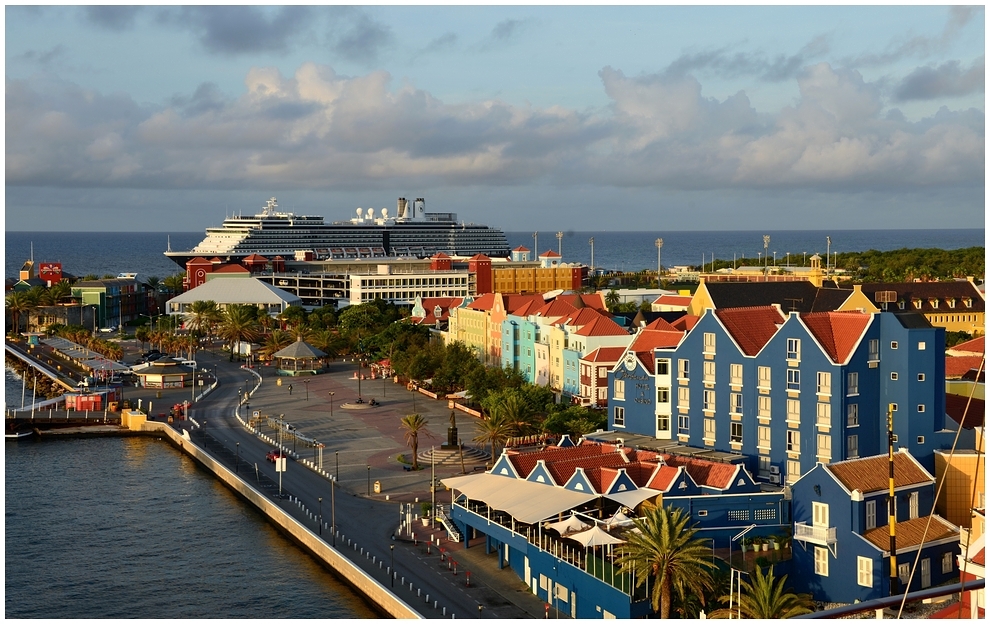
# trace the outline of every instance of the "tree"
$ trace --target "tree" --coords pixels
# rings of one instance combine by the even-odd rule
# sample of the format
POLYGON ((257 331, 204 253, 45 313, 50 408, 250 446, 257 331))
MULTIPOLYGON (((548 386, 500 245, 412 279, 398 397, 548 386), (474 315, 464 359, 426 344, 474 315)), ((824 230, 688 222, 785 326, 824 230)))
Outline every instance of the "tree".
POLYGON ((620 301, 620 297, 618 293, 615 289, 611 289, 605 296, 605 301, 606 305, 610 310, 614 310, 619 305, 620 301))
POLYGON ((184 273, 178 273, 165 278, 162 283, 170 295, 182 292, 183 288, 183 279, 185 275, 184 273))
POLYGON ((496 447, 501 447, 508 439, 512 434, 512 427, 502 414, 494 413, 476 423, 476 426, 479 433, 473 438, 473 441, 490 445, 492 462, 494 463, 496 456, 496 447))
POLYGON ((292 344, 292 336, 287 332, 280 330, 275 330, 266 336, 264 343, 262 353, 267 358, 271 358, 273 354, 292 344))
MULTIPOLYGON (((731 611, 727 608, 716 611, 710 615, 714 618, 730 618, 739 613, 742 618, 773 620, 789 618, 813 612, 814 603, 810 594, 796 594, 785 588, 787 575, 775 580, 772 566, 765 576, 761 567, 757 566, 748 581, 741 581, 739 592, 739 604, 732 607, 731 611)), ((725 595, 720 598, 722 602, 728 604, 731 596, 725 595)))
POLYGON ((618 557, 617 562, 622 572, 633 572, 637 587, 652 580, 651 597, 653 609, 660 612, 661 619, 669 619, 675 593, 683 598, 688 592, 702 596, 711 583, 710 569, 714 567, 710 559, 710 550, 702 539, 695 539, 696 529, 686 527, 689 517, 679 508, 660 507, 646 507, 644 516, 633 521, 640 533, 632 532, 627 534, 628 541, 617 548, 618 557))
POLYGON ((224 311, 219 329, 219 335, 231 343, 231 360, 233 360, 233 354, 239 351, 240 342, 255 340, 259 334, 257 317, 254 306, 239 304, 227 306, 224 311))
POLYGON ((26 312, 32 308, 33 304, 26 293, 16 291, 7 295, 5 301, 6 312, 12 316, 11 332, 15 334, 19 332, 20 325, 19 320, 22 313, 26 312))
POLYGON ((151 334, 150 329, 146 326, 141 326, 136 329, 135 334, 135 338, 140 341, 143 349, 148 341, 151 334))
POLYGON ((208 336, 212 335, 213 327, 222 319, 222 315, 215 301, 209 300, 204 301, 194 301, 190 306, 186 314, 187 324, 190 328, 208 336))
POLYGON ((412 451, 412 470, 419 470, 417 454, 418 454, 418 444, 420 432, 428 437, 433 437, 426 428, 428 421, 421 414, 415 413, 403 417, 400 421, 400 429, 404 429, 404 437, 406 442, 410 447, 412 451))

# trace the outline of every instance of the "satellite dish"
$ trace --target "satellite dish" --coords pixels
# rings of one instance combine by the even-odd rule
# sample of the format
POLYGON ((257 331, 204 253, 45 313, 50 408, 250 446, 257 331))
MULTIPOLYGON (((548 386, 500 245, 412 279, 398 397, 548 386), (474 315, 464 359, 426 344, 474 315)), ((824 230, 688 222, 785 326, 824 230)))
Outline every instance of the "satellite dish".
POLYGON ((363 209, 360 207, 359 206, 356 210, 356 215, 357 213, 358 218, 360 218, 363 212, 363 209))
POLYGON ((553 290, 548 292, 543 295, 544 300, 547 301, 555 298, 563 294, 565 290, 559 289, 553 290))
POLYGON ((374 209, 372 208, 368 208, 367 211, 367 219, 373 219, 374 217, 374 209))
POLYGON ((386 208, 382 208, 382 217, 386 219, 388 218, 388 209, 386 208))

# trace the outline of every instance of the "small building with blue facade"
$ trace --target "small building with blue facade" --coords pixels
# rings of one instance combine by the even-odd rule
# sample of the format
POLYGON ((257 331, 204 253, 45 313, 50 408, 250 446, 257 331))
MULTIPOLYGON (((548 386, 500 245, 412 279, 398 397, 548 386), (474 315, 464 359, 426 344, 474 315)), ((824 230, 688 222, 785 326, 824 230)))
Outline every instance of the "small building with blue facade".
MULTIPOLYGON (((890 530, 888 518, 889 460, 886 454, 823 465, 819 464, 792 485, 793 500, 794 544, 790 581, 796 591, 810 593, 819 601, 848 603, 890 596, 890 530)), ((906 449, 894 454, 895 536, 899 584, 898 593, 903 593, 910 577, 910 592, 959 579, 955 556, 958 552, 959 529, 934 513, 935 479, 906 449), (918 563, 912 578, 911 570, 916 559, 918 563)))

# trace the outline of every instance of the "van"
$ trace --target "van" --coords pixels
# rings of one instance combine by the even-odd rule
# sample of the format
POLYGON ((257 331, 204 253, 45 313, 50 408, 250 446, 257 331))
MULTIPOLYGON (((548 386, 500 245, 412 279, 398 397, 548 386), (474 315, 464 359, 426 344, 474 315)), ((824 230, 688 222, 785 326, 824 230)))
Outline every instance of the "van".
POLYGON ((197 362, 194 360, 183 360, 182 359, 181 364, 190 368, 196 369, 198 366, 197 362))

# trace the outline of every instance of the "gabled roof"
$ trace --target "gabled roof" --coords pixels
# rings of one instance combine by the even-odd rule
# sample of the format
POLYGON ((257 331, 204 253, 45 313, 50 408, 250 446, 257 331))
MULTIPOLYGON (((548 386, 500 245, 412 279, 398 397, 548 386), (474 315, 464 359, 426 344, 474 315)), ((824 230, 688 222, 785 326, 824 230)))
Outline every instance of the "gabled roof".
POLYGON ((549 257, 556 257, 558 258, 562 256, 552 250, 549 250, 539 255, 540 258, 549 257))
POLYGON ((607 310, 607 306, 604 301, 604 295, 599 292, 594 293, 577 293, 560 295, 557 299, 562 299, 572 304, 577 308, 584 307, 590 307, 601 312, 607 310), (578 305, 579 300, 582 305, 578 305))
POLYGON ((966 356, 945 357, 945 377, 948 379, 957 379, 962 377, 971 370, 978 368, 983 360, 983 355, 966 356))
POLYGON ((593 320, 603 315, 600 311, 587 307, 583 307, 558 320, 555 324, 580 328, 593 320))
POLYGON ((691 331, 700 319, 700 317, 696 315, 686 315, 670 323, 674 328, 683 331, 691 331))
POLYGON ((424 298, 421 302, 425 316, 409 316, 410 320, 418 324, 431 325, 435 324, 437 320, 445 320, 449 318, 451 308, 459 306, 463 302, 463 298, 459 297, 435 297, 431 298, 424 298), (438 318, 435 314, 435 310, 438 305, 441 309, 441 314, 438 318))
POLYGON ((681 306, 685 307, 689 306, 692 300, 691 296, 665 294, 652 301, 653 305, 660 305, 681 306))
POLYGON ((603 451, 603 445, 592 444, 590 445, 580 445, 572 447, 549 447, 540 451, 524 452, 509 451, 506 454, 516 471, 523 479, 527 478, 540 460, 547 462, 577 458, 601 455, 603 451))
POLYGON ((167 303, 192 303, 196 301, 202 301, 211 300, 223 305, 230 304, 276 304, 301 305, 301 299, 296 295, 282 290, 272 285, 262 282, 256 278, 229 278, 221 277, 216 279, 212 279, 197 287, 170 299, 167 303))
POLYGON ((665 464, 660 466, 660 468, 646 486, 650 488, 666 492, 683 469, 682 467, 677 467, 665 464))
POLYGON ((566 316, 576 311, 576 307, 558 298, 546 303, 534 313, 545 318, 557 318, 566 316))
POLYGON ((546 465, 557 484, 562 485, 568 481, 578 467, 582 468, 597 491, 601 493, 601 473, 592 470, 598 468, 612 468, 626 465, 627 460, 621 451, 608 452, 610 453, 548 461, 546 465), (597 476, 598 482, 594 481, 597 476))
POLYGON ((671 455, 665 457, 665 464, 669 466, 682 467, 699 486, 721 489, 725 489, 730 486, 739 466, 735 464, 716 462, 700 459, 671 455))
POLYGON ((920 312, 927 314, 950 310, 976 312, 983 312, 985 308, 985 301, 974 284, 968 281, 940 281, 932 282, 865 283, 861 285, 862 292, 869 297, 871 301, 875 301, 875 293, 879 291, 893 291, 897 293, 897 299, 907 302, 920 301, 921 305, 920 312), (956 308, 949 308, 947 301, 951 299, 956 299, 956 308), (962 301, 965 297, 971 299, 971 307, 967 308, 962 301), (932 300, 936 300, 940 303, 938 308, 933 307, 932 300))
MULTIPOLYGON (((950 538, 958 539, 959 529, 939 516, 932 514, 930 526, 928 516, 902 521, 895 523, 896 545, 898 549, 906 549, 916 547, 922 544, 950 538)), ((862 533, 862 537, 883 552, 889 552, 890 544, 890 530, 888 526, 880 526, 862 533)))
POLYGON ((472 310, 484 311, 491 310, 495 302, 495 293, 487 293, 479 297, 466 307, 472 310))
POLYGON ((619 361, 625 351, 625 347, 601 347, 596 349, 589 354, 581 358, 581 361, 588 362, 615 363, 619 361))
POLYGON ((629 347, 630 351, 649 354, 652 359, 653 349, 664 348, 672 348, 677 346, 683 338, 685 334, 682 332, 674 330, 666 331, 645 329, 636 335, 629 347))
POLYGON ((632 461, 623 467, 628 475, 637 486, 641 488, 647 486, 656 471, 658 467, 658 463, 639 461, 632 461))
POLYGON ((715 309, 715 313, 728 332, 746 355, 755 355, 769 342, 785 319, 778 308, 774 306, 760 306, 758 307, 744 307, 715 309))
POLYGON ((872 317, 868 314, 856 311, 846 312, 827 312, 803 314, 801 318, 831 359, 837 363, 845 363, 863 335, 872 317))
POLYGON ((267 262, 268 260, 267 258, 261 255, 254 253, 244 258, 244 261, 253 263, 262 262, 267 262))
POLYGON ((977 354, 981 355, 985 353, 985 336, 980 336, 980 337, 958 344, 946 350, 948 351, 957 351, 975 355, 977 354))
POLYGON ((676 329, 673 325, 662 318, 658 318, 653 321, 647 324, 644 328, 646 330, 655 330, 676 331, 676 329))
POLYGON ((272 355, 273 358, 301 359, 310 358, 319 358, 328 354, 308 344, 299 337, 297 341, 272 355))
POLYGON ((946 401, 945 406, 946 414, 965 429, 972 429, 975 427, 983 427, 985 420, 985 400, 976 398, 970 399, 967 397, 951 394, 945 394, 946 401))
POLYGON ((219 268, 213 272, 214 275, 221 274, 248 274, 251 272, 243 266, 235 264, 229 264, 231 265, 226 265, 219 268))
POLYGON ((588 337, 595 336, 614 336, 629 335, 627 331, 610 318, 604 316, 600 316, 596 319, 592 320, 575 332, 576 335, 588 337))
POLYGON ((716 309, 740 307, 762 307, 778 304, 785 313, 791 311, 812 312, 818 288, 808 281, 794 281, 792 282, 705 282, 705 287, 716 309))
POLYGON ((469 258, 469 261, 475 261, 492 260, 489 256, 479 253, 469 258))
MULTIPOLYGON (((858 490, 864 494, 887 490, 889 486, 889 471, 888 456, 884 454, 862 458, 847 460, 825 465, 824 469, 830 473, 849 491, 858 490)), ((907 452, 894 453, 894 488, 933 482, 934 478, 907 452)))
POLYGON ((451 257, 445 253, 441 251, 431 256, 431 259, 450 259, 451 257))

